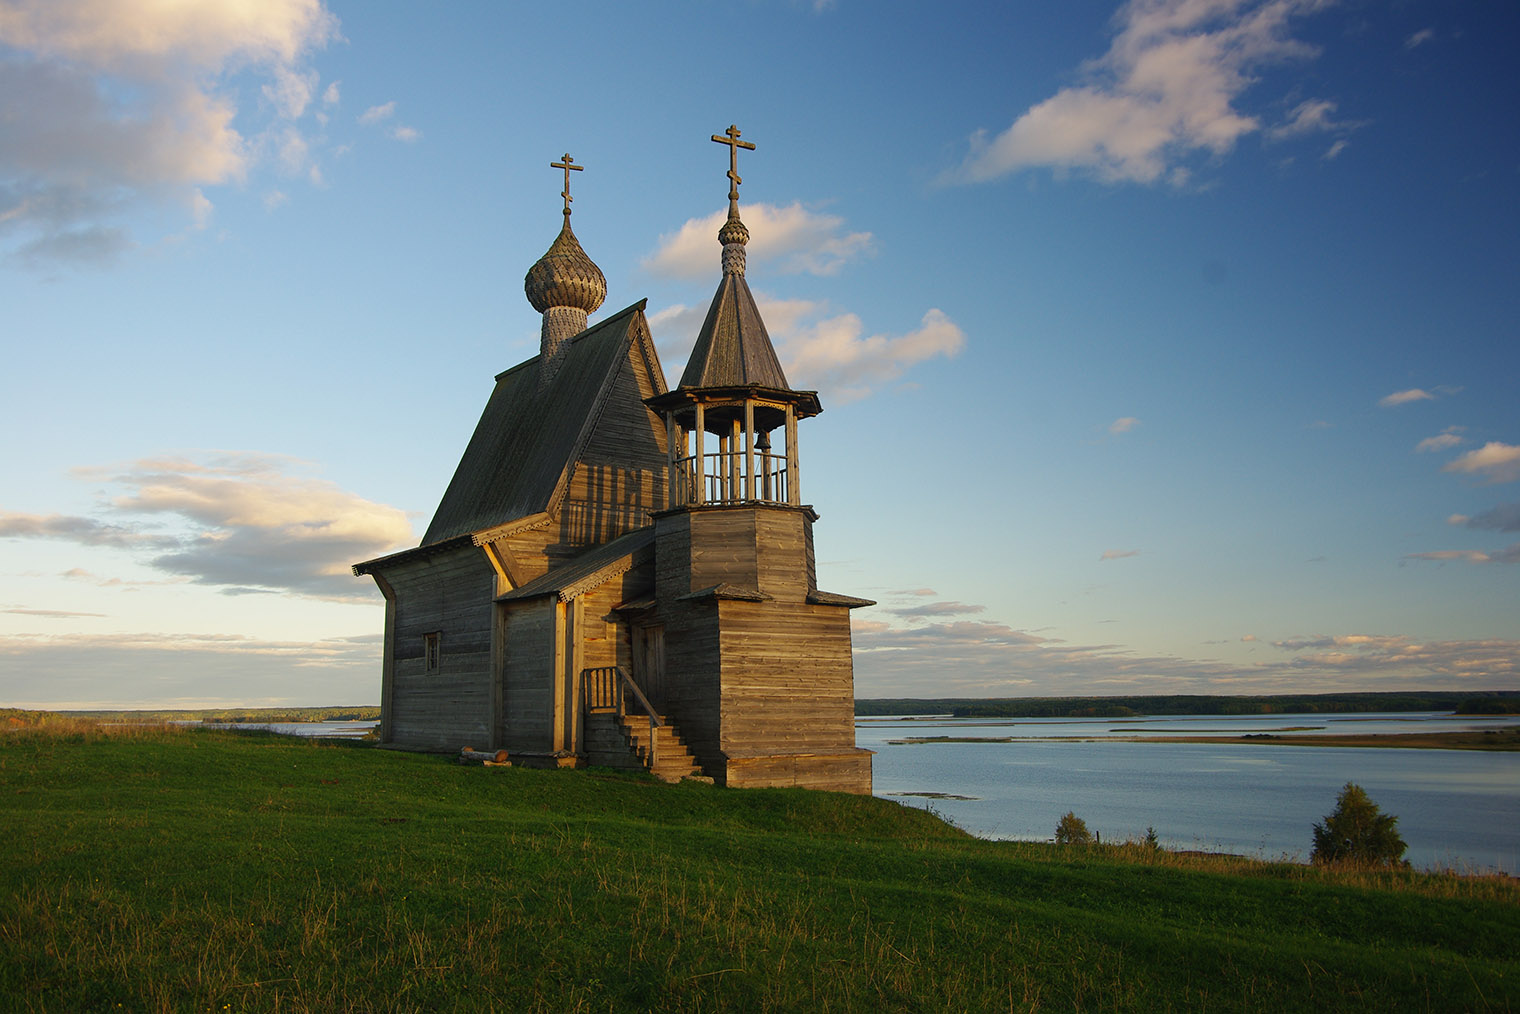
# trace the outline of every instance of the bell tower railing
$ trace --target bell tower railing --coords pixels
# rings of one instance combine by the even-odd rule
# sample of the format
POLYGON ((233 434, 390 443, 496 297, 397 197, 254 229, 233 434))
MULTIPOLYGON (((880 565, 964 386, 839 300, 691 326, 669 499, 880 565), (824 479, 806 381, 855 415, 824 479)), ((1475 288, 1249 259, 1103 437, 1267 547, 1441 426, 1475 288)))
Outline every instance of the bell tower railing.
POLYGON ((668 507, 756 503, 800 506, 797 430, 798 415, 790 401, 783 402, 745 398, 706 403, 699 398, 676 409, 666 410, 668 458, 668 507), (772 428, 784 432, 784 443, 777 454, 771 441, 772 428), (756 420, 763 412, 768 418, 756 420))

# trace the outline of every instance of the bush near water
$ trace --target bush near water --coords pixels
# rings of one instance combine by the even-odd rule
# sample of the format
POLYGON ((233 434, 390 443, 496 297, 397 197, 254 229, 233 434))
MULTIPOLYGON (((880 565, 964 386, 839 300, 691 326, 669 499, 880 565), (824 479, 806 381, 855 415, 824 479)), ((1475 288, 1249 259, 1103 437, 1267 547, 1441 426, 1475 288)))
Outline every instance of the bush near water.
POLYGON ((797 790, 728 790, 604 772, 461 767, 448 759, 254 733, 95 725, 76 720, 8 725, 0 752, 0 1009, 22 1011, 296 1011, 917 1010, 1412 1009, 1509 1010, 1520 1006, 1520 892, 1512 881, 1396 871, 1341 873, 1300 865, 1174 854, 1141 845, 1070 847, 975 840, 923 811, 882 800, 797 790))

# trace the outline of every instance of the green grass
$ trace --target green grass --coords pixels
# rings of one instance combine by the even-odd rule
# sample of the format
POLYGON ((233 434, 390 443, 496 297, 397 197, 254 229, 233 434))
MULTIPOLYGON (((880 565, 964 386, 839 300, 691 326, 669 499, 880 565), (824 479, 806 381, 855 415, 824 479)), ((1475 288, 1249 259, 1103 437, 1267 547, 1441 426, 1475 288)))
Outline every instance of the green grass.
POLYGON ((923 812, 886 801, 796 790, 727 790, 596 772, 459 767, 445 759, 257 734, 137 729, 110 736, 79 722, 0 733, 0 1011, 366 1011, 1304 1009, 1510 1010, 1520 1005, 1520 893, 1511 881, 1398 873, 1339 874, 1290 865, 1181 856, 1137 847, 1080 849, 974 840, 923 812))

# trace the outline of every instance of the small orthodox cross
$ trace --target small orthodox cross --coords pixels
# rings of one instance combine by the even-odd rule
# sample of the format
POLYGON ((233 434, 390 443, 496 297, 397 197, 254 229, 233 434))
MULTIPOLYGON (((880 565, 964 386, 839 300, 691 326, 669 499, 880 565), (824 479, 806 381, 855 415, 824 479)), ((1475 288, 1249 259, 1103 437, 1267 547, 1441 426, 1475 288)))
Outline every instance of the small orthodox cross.
POLYGON ((742 148, 749 150, 756 150, 756 144, 739 140, 741 133, 735 125, 731 125, 722 135, 713 135, 711 140, 730 146, 730 168, 727 175, 731 182, 731 188, 728 196, 731 201, 736 201, 738 197, 738 187, 742 180, 737 173, 737 149, 742 148))
POLYGON ((573 199, 570 194, 570 171, 584 171, 584 166, 575 164, 569 153, 565 153, 562 162, 551 163, 551 168, 564 169, 564 189, 561 195, 565 201, 563 213, 566 217, 571 214, 570 204, 573 199))

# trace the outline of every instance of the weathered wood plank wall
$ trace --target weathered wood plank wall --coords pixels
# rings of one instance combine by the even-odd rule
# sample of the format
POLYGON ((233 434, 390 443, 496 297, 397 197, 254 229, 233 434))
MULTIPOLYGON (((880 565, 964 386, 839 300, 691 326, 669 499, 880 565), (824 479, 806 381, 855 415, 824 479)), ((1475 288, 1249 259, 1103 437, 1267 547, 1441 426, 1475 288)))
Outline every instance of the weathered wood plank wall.
POLYGON ((393 745, 426 750, 456 750, 463 745, 488 745, 492 739, 491 678, 492 599, 496 577, 486 557, 474 546, 467 546, 417 560, 405 561, 387 571, 386 577, 395 592, 392 674, 387 725, 393 745), (437 671, 428 673, 424 653, 424 634, 439 633, 440 650, 437 671))
POLYGON ((511 753, 552 753, 554 741, 554 709, 557 601, 551 596, 509 603, 503 607, 505 639, 502 679, 504 704, 505 748, 511 753))

